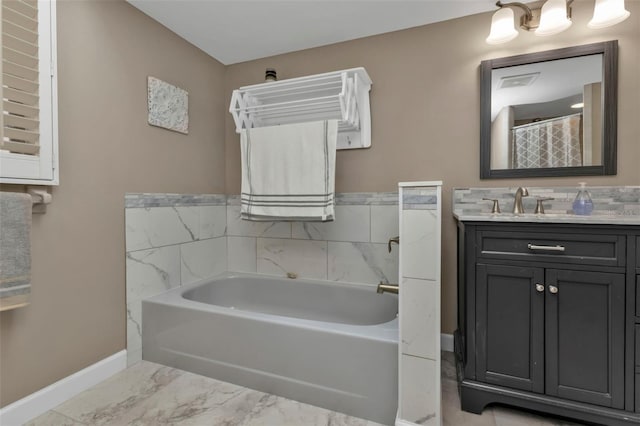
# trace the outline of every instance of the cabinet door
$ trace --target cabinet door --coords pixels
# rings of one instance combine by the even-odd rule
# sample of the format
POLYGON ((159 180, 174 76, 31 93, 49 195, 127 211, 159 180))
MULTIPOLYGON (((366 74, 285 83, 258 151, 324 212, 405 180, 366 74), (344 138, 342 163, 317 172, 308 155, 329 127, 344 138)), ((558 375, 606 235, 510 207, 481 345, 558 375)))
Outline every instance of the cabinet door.
POLYGON ((545 301, 546 355, 546 377, 545 394, 615 408, 624 408, 624 338, 625 286, 623 274, 560 270, 548 269, 546 273, 547 292, 545 301))
POLYGON ((476 376, 479 381, 506 386, 513 388, 541 393, 544 391, 544 292, 536 289, 536 284, 543 284, 544 272, 542 268, 505 266, 478 264, 476 271, 477 282, 476 287, 476 376))

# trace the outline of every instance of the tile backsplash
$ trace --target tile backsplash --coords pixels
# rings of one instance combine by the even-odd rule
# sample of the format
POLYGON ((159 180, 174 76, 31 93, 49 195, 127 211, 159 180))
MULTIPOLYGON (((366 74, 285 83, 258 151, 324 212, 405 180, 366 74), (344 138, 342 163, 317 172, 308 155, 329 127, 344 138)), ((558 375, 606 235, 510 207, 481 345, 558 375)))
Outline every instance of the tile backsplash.
POLYGON ((301 277, 371 284, 396 282, 398 273, 397 248, 389 253, 387 247, 388 239, 398 235, 398 210, 396 193, 338 194, 334 222, 248 222, 240 219, 240 205, 238 196, 229 197, 227 209, 228 269, 234 271, 253 272, 283 276, 293 273, 301 277))
MULTIPOLYGON (((640 186, 586 186, 592 198, 594 205, 593 215, 640 215, 640 186)), ((502 212, 510 212, 513 206, 514 197, 517 187, 505 188, 456 188, 453 192, 453 213, 463 213, 467 214, 480 213, 490 213, 493 202, 483 200, 483 198, 498 199, 502 212)), ((578 185, 563 187, 528 187, 529 196, 522 199, 525 212, 534 213, 537 198, 553 198, 553 200, 543 202, 547 213, 572 213, 572 204, 578 191, 578 185)))
POLYGON ((332 222, 253 222, 240 219, 240 197, 213 194, 195 195, 171 194, 126 194, 125 199, 127 291, 127 346, 130 365, 141 359, 141 300, 172 288, 227 271, 250 272, 281 276, 292 273, 301 278, 311 278, 365 284, 396 283, 398 275, 398 249, 395 245, 388 253, 388 239, 398 235, 398 195, 394 192, 379 193, 349 193, 336 195, 336 220, 332 222))

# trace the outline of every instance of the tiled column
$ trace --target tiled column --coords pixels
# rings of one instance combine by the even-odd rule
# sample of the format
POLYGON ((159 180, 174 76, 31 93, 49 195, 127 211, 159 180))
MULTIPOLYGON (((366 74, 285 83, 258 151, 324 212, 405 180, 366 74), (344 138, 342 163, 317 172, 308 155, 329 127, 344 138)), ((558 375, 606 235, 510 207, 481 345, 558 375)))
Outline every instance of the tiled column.
POLYGON ((440 346, 440 326, 441 284, 440 280, 441 220, 441 181, 436 182, 412 182, 399 184, 400 230, 400 304, 399 405, 396 426, 423 425, 441 425, 440 346))

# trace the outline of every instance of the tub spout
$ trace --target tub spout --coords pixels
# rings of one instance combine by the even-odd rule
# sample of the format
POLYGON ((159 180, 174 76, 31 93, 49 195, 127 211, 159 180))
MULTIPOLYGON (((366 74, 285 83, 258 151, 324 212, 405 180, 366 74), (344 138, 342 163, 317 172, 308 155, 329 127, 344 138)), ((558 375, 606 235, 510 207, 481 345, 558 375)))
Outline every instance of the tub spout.
POLYGON ((399 293, 399 288, 398 284, 385 284, 381 282, 380 281, 377 288, 377 292, 378 294, 382 294, 386 292, 397 294, 399 293))

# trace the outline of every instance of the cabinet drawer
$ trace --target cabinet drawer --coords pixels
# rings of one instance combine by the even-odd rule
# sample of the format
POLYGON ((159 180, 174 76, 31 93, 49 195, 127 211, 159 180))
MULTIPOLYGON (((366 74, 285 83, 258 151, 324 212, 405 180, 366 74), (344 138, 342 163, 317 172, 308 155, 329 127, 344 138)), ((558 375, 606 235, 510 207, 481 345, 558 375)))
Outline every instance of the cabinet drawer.
POLYGON ((479 231, 477 249, 477 257, 482 258, 552 262, 559 262, 567 264, 579 264, 609 266, 624 266, 626 262, 625 255, 625 237, 613 235, 563 234, 551 233, 484 231, 479 231))

